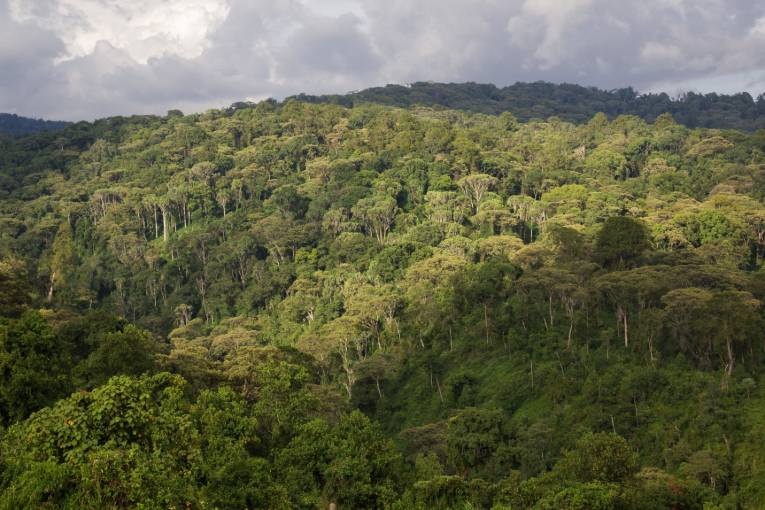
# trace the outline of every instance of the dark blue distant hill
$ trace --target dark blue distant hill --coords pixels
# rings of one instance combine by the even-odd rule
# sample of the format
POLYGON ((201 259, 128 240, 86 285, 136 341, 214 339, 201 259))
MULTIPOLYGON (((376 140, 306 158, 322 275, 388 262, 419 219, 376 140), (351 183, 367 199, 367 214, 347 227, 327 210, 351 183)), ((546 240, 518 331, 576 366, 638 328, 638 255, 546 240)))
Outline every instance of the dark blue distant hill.
POLYGON ((61 129, 70 124, 68 122, 60 121, 53 121, 21 117, 14 114, 0 113, 0 134, 14 135, 21 135, 30 134, 43 131, 52 131, 61 129))

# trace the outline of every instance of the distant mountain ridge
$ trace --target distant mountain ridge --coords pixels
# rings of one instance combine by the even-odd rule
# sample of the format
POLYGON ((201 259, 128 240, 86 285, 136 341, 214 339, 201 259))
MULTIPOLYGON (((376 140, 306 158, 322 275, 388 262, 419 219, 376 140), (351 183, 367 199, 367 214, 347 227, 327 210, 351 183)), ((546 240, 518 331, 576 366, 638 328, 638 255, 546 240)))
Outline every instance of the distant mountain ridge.
POLYGON ((21 135, 30 134, 43 131, 52 131, 62 129, 71 123, 62 121, 54 121, 22 117, 15 114, 0 113, 0 134, 15 135, 21 135))
POLYGON ((602 112, 613 118, 619 115, 636 115, 651 122, 662 113, 671 113, 676 121, 689 127, 726 128, 752 131, 765 128, 765 93, 756 99, 746 92, 732 95, 687 93, 674 99, 665 93, 651 94, 640 94, 631 87, 609 91, 572 84, 556 84, 544 82, 520 83, 501 88, 491 84, 418 82, 407 86, 393 85, 371 88, 342 95, 316 95, 299 94, 291 98, 314 103, 331 103, 349 106, 366 102, 405 107, 417 105, 436 106, 488 114, 510 112, 523 121, 535 118, 559 117, 564 120, 579 123, 588 121, 595 113, 602 112))

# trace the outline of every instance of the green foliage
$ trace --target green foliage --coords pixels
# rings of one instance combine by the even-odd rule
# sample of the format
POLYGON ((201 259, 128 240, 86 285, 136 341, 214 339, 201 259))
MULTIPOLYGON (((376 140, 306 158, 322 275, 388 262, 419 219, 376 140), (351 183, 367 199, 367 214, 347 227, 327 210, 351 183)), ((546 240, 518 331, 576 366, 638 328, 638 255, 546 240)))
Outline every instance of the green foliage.
MULTIPOLYGON (((325 508, 334 502, 341 508, 757 508, 763 505, 763 344, 765 221, 762 187, 765 146, 761 134, 681 127, 660 106, 695 106, 695 96, 676 103, 624 94, 620 104, 646 105, 649 124, 634 116, 591 115, 592 105, 573 103, 564 118, 590 122, 574 125, 558 118, 521 122, 506 113, 497 117, 435 108, 399 108, 265 101, 202 114, 116 118, 70 126, 59 132, 3 141, 0 156, 0 410, 4 429, 0 442, 0 502, 7 508, 325 508)), ((561 90, 605 101, 614 94, 541 85, 510 88, 536 98, 561 90)), ((394 104, 449 88, 421 83, 409 89, 382 89, 394 104)), ((458 104, 470 110, 472 94, 505 94, 470 84, 458 104)), ((519 118, 557 111, 556 101, 543 100, 519 118)))
POLYGON ((588 433, 578 439, 573 450, 565 453, 560 466, 555 467, 568 475, 572 478, 586 483, 591 482, 618 483, 625 480, 636 472, 636 459, 627 442, 621 437, 615 434, 600 433, 596 434, 588 433))
POLYGON ((30 296, 31 289, 26 274, 26 270, 24 264, 20 259, 8 259, 0 260, 0 316, 9 317, 17 317, 31 301, 30 296))
POLYGON ((75 377, 81 382, 81 386, 92 388, 101 385, 114 375, 122 374, 129 375, 140 375, 148 372, 152 372, 155 366, 154 354, 158 351, 158 345, 152 334, 142 330, 132 325, 127 325, 122 331, 105 334, 93 351, 75 368, 75 377))
POLYGON ((18 319, 0 321, 0 392, 0 416, 4 422, 13 421, 26 417, 29 413, 52 403, 55 399, 68 391, 69 381, 67 377, 70 361, 67 355, 67 348, 55 334, 47 322, 39 313, 27 311, 18 319))
POLYGON ((450 419, 447 438, 450 458, 458 470, 463 473, 477 470, 486 464, 502 444, 505 437, 503 429, 503 417, 501 411, 497 410, 465 409, 456 416, 450 419))
POLYGON ((3 499, 48 502, 51 498, 62 499, 65 507, 79 505, 88 508, 145 504, 163 505, 182 504, 188 495, 186 479, 190 474, 190 463, 194 461, 197 436, 188 417, 182 414, 182 379, 166 374, 134 380, 121 375, 91 393, 80 393, 34 415, 28 420, 12 427, 4 441, 3 450, 14 453, 5 459, 6 471, 18 474, 6 482, 3 499), (46 478, 35 484, 26 483, 30 471, 46 478), (56 482, 63 473, 69 474, 67 483, 56 482))
POLYGON ((120 374, 137 375, 154 371, 156 353, 161 349, 153 334, 116 318, 99 316, 92 314, 63 323, 54 330, 55 319, 47 319, 39 312, 28 310, 19 318, 0 319, 0 373, 4 379, 0 392, 0 414, 6 422, 16 421, 64 396, 74 388, 92 388, 106 382, 110 377, 120 374))
POLYGON ((342 418, 336 427, 331 427, 325 422, 317 420, 306 423, 286 448, 279 453, 277 465, 291 491, 295 507, 312 507, 318 503, 332 501, 349 508, 382 508, 395 499, 394 482, 399 462, 399 456, 392 443, 381 434, 379 427, 371 423, 368 418, 357 411, 342 418))
POLYGON ((541 510, 611 510, 625 506, 620 500, 619 488, 617 485, 598 482, 590 482, 566 488, 539 501, 533 508, 541 510))
POLYGON ((632 264, 648 247, 648 236, 644 225, 638 220, 620 216, 609 218, 602 226, 597 237, 597 248, 607 264, 622 267, 632 264))

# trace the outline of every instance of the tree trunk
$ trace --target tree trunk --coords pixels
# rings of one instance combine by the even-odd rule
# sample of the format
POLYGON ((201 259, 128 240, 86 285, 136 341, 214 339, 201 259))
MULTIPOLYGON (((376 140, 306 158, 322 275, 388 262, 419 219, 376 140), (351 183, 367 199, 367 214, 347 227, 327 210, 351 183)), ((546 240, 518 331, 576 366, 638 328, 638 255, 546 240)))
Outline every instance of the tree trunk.
POLYGON ((729 337, 726 341, 726 349, 727 353, 728 361, 726 372, 728 376, 731 376, 732 374, 734 363, 734 356, 731 341, 729 337))
POLYGON ((440 386, 440 382, 438 376, 436 376, 435 380, 437 389, 440 399, 441 403, 445 402, 443 396, 442 391, 440 386))
POLYGON ((568 331, 567 346, 567 350, 571 350, 572 340, 572 336, 574 324, 573 317, 572 315, 570 322, 569 330, 568 331))
POLYGON ((639 426, 639 416, 637 402, 635 397, 633 395, 633 402, 635 414, 636 425, 639 426))
POLYGON ((162 207, 161 209, 163 226, 163 241, 167 243, 169 235, 168 228, 168 212, 166 207, 162 207))
POLYGON ((534 386, 534 368, 533 359, 530 359, 530 368, 531 388, 533 392, 534 386))
POLYGON ((484 317, 485 327, 486 343, 488 346, 490 342, 489 333, 489 326, 488 321, 487 306, 485 302, 484 305, 484 317))
POLYGON ((47 302, 50 303, 52 302, 54 290, 55 271, 51 274, 49 287, 47 295, 47 302))

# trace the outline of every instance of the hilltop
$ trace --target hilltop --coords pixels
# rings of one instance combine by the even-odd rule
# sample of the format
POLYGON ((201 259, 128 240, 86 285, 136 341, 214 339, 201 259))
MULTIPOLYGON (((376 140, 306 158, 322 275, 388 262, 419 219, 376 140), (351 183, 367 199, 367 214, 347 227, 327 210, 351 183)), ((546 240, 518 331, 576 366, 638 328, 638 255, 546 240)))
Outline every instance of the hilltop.
POLYGON ((755 99, 748 93, 729 95, 712 93, 704 94, 689 92, 679 97, 674 98, 665 93, 640 94, 630 87, 609 91, 572 84, 555 84, 543 82, 519 83, 501 88, 491 84, 418 82, 407 86, 395 85, 371 88, 342 95, 330 95, 314 96, 303 94, 294 97, 303 101, 351 106, 367 102, 392 106, 407 107, 418 105, 435 106, 478 113, 495 114, 510 112, 520 120, 545 119, 554 116, 566 121, 578 123, 586 122, 597 113, 605 113, 610 119, 622 115, 636 115, 651 123, 662 113, 670 113, 676 121, 691 128, 702 127, 711 128, 753 130, 765 128, 765 97, 761 95, 755 99))

